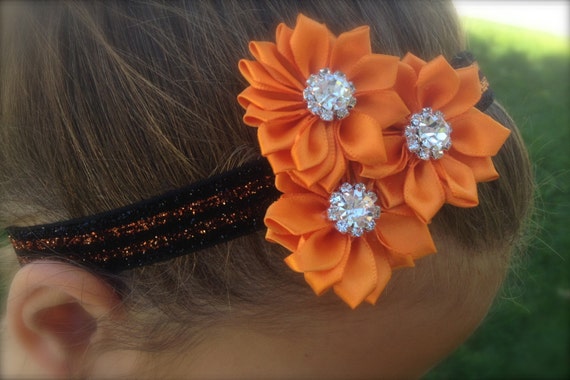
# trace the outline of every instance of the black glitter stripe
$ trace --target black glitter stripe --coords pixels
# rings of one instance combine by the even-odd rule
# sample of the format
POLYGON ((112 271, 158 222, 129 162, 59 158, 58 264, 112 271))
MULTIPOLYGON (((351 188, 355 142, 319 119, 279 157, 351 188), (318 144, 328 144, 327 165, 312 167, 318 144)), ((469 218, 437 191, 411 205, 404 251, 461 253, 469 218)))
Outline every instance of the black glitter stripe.
POLYGON ((274 185, 274 174, 264 158, 236 169, 177 190, 117 209, 87 217, 56 223, 27 227, 11 227, 7 229, 11 241, 22 264, 40 259, 51 258, 69 260, 109 272, 116 272, 165 260, 202 249, 246 235, 264 228, 263 220, 267 207, 280 196, 274 185))

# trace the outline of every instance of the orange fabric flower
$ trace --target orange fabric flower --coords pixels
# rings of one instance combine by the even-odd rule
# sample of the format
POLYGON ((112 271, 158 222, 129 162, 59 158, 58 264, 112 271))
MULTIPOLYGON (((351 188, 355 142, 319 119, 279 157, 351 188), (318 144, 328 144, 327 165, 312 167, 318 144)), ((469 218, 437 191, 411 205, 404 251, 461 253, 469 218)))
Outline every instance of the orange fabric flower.
POLYGON ((348 161, 358 162, 367 166, 374 166, 386 160, 382 131, 410 113, 393 88, 396 80, 399 63, 399 57, 371 54, 368 26, 360 27, 335 37, 325 26, 300 14, 294 30, 281 23, 277 28, 276 43, 266 42, 251 42, 249 48, 256 61, 240 60, 239 69, 250 85, 238 97, 238 101, 246 110, 243 121, 248 125, 258 128, 258 137, 262 153, 269 161, 275 173, 289 172, 296 181, 306 187, 318 186, 329 191, 335 188, 346 171, 348 161), (356 103, 345 118, 326 121, 311 112, 303 96, 309 78, 324 68, 342 72, 354 86, 356 103))
POLYGON ((401 61, 396 57, 371 53, 368 26, 360 27, 336 37, 323 25, 300 14, 293 30, 282 24, 277 27, 276 42, 251 42, 249 48, 256 61, 241 60, 238 67, 250 85, 237 98, 246 111, 243 122, 258 129, 258 137, 262 154, 267 157, 276 175, 276 187, 284 194, 266 210, 267 240, 283 245, 292 253, 285 260, 292 270, 302 273, 317 295, 331 289, 353 309, 364 301, 375 303, 390 278, 393 268, 414 265, 414 260, 436 251, 427 224, 445 202, 461 207, 472 207, 478 204, 476 182, 495 180, 498 175, 491 160, 509 136, 508 130, 474 107, 482 95, 476 64, 455 71, 441 56, 428 63, 410 54, 401 61), (351 182, 340 186, 341 179, 351 182), (342 192, 333 193, 339 186, 342 192))
POLYGON ((280 244, 293 252, 286 259, 286 263, 295 271, 304 273, 305 278, 316 294, 321 294, 330 288, 351 307, 355 308, 364 300, 374 305, 389 279, 394 268, 414 265, 414 260, 436 251, 428 228, 405 204, 392 209, 385 209, 381 203, 382 212, 376 223, 375 229, 357 238, 340 232, 335 228, 335 223, 328 219, 327 212, 330 205, 328 193, 309 191, 293 183, 287 174, 278 174, 276 180, 276 186, 285 194, 268 208, 265 221, 268 228, 266 239, 280 244))
POLYGON ((385 132, 384 138, 388 161, 380 165, 363 165, 362 176, 378 179, 376 185, 380 189, 385 204, 389 207, 404 203, 410 206, 423 221, 430 221, 445 202, 460 207, 475 207, 478 203, 476 182, 493 181, 498 175, 491 159, 499 150, 509 136, 510 131, 494 120, 474 107, 481 96, 481 88, 478 76, 478 67, 474 64, 468 67, 455 70, 441 56, 427 63, 409 53, 403 60, 395 88, 410 110, 412 114, 420 113, 425 106, 441 112, 452 130, 450 134, 451 146, 439 159, 422 159, 415 153, 409 150, 404 131, 410 122, 410 116, 385 132))

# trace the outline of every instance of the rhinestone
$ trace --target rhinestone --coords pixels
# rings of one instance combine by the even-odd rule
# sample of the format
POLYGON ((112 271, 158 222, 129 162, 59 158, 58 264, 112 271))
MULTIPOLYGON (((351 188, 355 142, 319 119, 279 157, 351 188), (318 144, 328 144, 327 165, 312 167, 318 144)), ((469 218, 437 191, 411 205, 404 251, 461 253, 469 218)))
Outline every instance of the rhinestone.
POLYGON ((349 228, 349 224, 347 221, 341 220, 336 222, 336 228, 339 232, 347 234, 349 228))
POLYGON ((366 191, 365 185, 360 183, 353 186, 349 183, 343 183, 338 192, 332 193, 329 199, 330 205, 327 211, 328 220, 335 222, 335 226, 338 231, 342 233, 348 233, 355 237, 361 236, 364 232, 373 230, 376 224, 375 220, 379 218, 381 211, 380 207, 375 204, 377 197, 375 193, 371 191, 366 191))
POLYGON ((322 120, 331 121, 335 119, 342 119, 348 116, 350 111, 356 104, 356 99, 354 96, 355 89, 352 82, 348 81, 343 73, 339 71, 333 73, 327 68, 323 68, 316 74, 311 75, 306 82, 307 86, 303 92, 304 99, 307 103, 307 107, 312 114, 319 116, 322 120))
POLYGON ((429 107, 423 109, 421 113, 418 113, 411 116, 410 123, 406 128, 404 134, 406 138, 409 151, 415 153, 421 160, 438 159, 444 156, 444 151, 448 150, 451 146, 451 136, 452 129, 445 120, 443 114, 439 111, 434 111, 429 107))
MULTIPOLYGON (((345 183, 341 185, 340 190, 343 194, 344 193, 351 191, 353 188, 353 187, 350 183, 345 183)), ((342 194, 339 194, 339 196, 342 196, 342 194)), ((335 193, 332 195, 337 194, 339 193, 335 193)))
POLYGON ((345 118, 347 115, 348 117, 349 111, 346 109, 341 109, 336 112, 336 116, 340 119, 345 118))
POLYGON ((412 140, 411 143, 409 141, 408 145, 409 149, 413 151, 414 151, 418 150, 420 146, 418 141, 412 140))
POLYGON ((429 160, 430 158, 430 154, 428 150, 422 149, 417 152, 417 153, 419 157, 423 160, 429 160))

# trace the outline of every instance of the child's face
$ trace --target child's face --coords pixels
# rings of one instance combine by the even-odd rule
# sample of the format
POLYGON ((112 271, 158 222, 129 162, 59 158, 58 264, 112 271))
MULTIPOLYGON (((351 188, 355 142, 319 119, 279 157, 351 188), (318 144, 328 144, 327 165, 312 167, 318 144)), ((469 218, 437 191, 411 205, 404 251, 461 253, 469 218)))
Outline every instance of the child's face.
MULTIPOLYGON (((2 375, 7 378, 18 377, 67 377, 77 372, 98 378, 129 376, 140 378, 174 377, 179 378, 307 377, 312 378, 411 378, 421 376, 451 352, 469 336, 485 315, 503 278, 504 270, 497 266, 489 270, 488 255, 471 255, 459 264, 452 259, 465 252, 441 252, 419 261, 417 267, 396 272, 386 292, 375 307, 364 305, 352 311, 341 303, 324 311, 311 307, 301 310, 292 308, 289 316, 271 315, 273 328, 261 328, 250 320, 231 317, 227 324, 203 330, 204 339, 192 348, 174 347, 159 352, 145 353, 123 350, 100 352, 89 351, 90 345, 112 333, 106 325, 100 325, 88 336, 77 334, 81 329, 74 325, 104 310, 117 310, 106 284, 79 269, 63 264, 40 265, 30 264, 20 270, 13 283, 8 302, 8 319, 2 338, 2 375), (51 288, 49 297, 34 298, 30 296, 40 283, 51 288), (79 354, 60 337, 74 336, 76 347, 87 348, 79 354), (69 323, 50 323, 49 318, 69 323), (56 370, 52 364, 55 360, 61 363, 56 370), (90 291, 81 290, 88 283, 90 291), (64 281, 66 288, 57 288, 64 281), (33 344, 25 340, 34 338, 33 344), (60 282, 54 285, 53 278, 60 282)), ((116 322, 128 323, 123 314, 116 322)))

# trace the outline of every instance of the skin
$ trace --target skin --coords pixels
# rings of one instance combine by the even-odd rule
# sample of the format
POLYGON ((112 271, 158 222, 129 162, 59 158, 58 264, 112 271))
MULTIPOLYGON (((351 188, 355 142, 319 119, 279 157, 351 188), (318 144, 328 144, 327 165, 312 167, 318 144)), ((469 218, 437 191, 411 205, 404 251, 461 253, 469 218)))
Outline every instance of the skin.
MULTIPOLYGON (((118 297, 105 282, 83 270, 68 264, 46 261, 29 264, 20 269, 13 280, 9 295, 2 344, 2 377, 61 378, 80 374, 98 378, 136 377, 141 378, 339 378, 418 378, 449 354, 471 334, 485 316, 504 277, 505 265, 497 265, 499 254, 468 255, 464 252, 453 252, 448 248, 418 261, 416 268, 396 271, 385 293, 376 306, 362 305, 354 311, 341 304, 324 312, 316 307, 290 311, 300 318, 290 320, 280 328, 267 329, 237 318, 231 323, 204 331, 205 339, 190 349, 172 353, 149 353, 111 350, 102 354, 89 350, 90 345, 102 340, 112 332, 101 320, 106 319, 121 323, 129 323, 118 297)), ((328 293, 321 297, 335 297, 328 293)))

